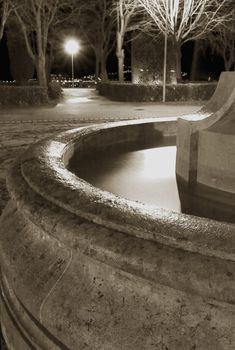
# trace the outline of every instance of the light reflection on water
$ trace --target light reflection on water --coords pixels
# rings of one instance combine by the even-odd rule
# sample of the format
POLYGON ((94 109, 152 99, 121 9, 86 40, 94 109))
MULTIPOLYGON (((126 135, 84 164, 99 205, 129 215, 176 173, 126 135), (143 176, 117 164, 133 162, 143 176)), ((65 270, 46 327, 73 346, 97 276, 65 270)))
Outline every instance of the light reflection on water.
POLYGON ((71 104, 79 103, 82 102, 82 103, 86 102, 90 102, 90 99, 86 97, 72 97, 68 99, 67 98, 66 103, 71 104))
POLYGON ((128 152, 120 154, 114 154, 96 159, 90 159, 86 162, 82 161, 76 173, 82 178, 99 188, 108 191, 125 198, 142 202, 148 204, 180 212, 181 210, 180 202, 175 175, 176 146, 169 146, 167 147, 161 147, 128 152))

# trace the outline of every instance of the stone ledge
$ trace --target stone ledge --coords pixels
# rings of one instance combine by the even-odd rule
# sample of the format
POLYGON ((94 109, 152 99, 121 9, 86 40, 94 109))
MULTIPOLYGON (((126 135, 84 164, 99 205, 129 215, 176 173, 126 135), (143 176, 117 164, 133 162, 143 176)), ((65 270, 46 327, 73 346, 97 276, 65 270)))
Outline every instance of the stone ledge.
POLYGON ((1 287, 5 302, 11 307, 13 319, 21 331, 21 337, 5 315, 1 318, 7 333, 7 340, 13 350, 20 350, 18 344, 26 343, 38 349, 85 349, 120 350, 139 349, 154 350, 161 337, 163 346, 176 350, 187 350, 197 344, 199 348, 229 350, 231 343, 235 344, 233 326, 235 322, 234 301, 234 225, 174 213, 158 208, 149 207, 132 201, 128 201, 93 187, 70 172, 66 167, 74 153, 98 151, 98 145, 113 144, 121 139, 124 145, 141 139, 145 132, 153 131, 152 135, 163 137, 175 134, 176 122, 145 121, 115 123, 82 128, 62 133, 47 141, 42 141, 32 147, 12 169, 8 176, 8 183, 11 199, 2 216, 0 230, 1 266, 4 282, 1 287), (20 312, 19 302, 25 312, 20 312), (146 333, 146 327, 152 331, 146 333))
MULTIPOLYGON (((73 131, 68 131, 52 140, 40 144, 36 147, 30 149, 21 162, 21 170, 24 178, 31 188, 43 197, 53 203, 62 207, 72 213, 98 224, 145 239, 151 240, 207 255, 218 256, 234 260, 235 249, 232 244, 234 226, 227 224, 210 221, 204 218, 190 217, 158 208, 151 207, 137 202, 126 200, 107 192, 95 188, 86 182, 80 179, 66 169, 64 163, 70 162, 66 157, 71 157, 70 150, 75 148, 86 153, 86 148, 90 148, 94 137, 95 141, 91 149, 98 151, 99 143, 102 148, 106 145, 103 131, 114 128, 119 141, 120 134, 117 130, 123 131, 127 137, 126 129, 138 125, 141 129, 144 123, 158 125, 158 122, 138 121, 136 125, 134 121, 126 123, 122 122, 88 127, 73 131), (96 136, 102 143, 97 141, 96 136)), ((114 133, 111 139, 115 145, 114 133)), ((137 132, 136 137, 140 138, 137 132)))

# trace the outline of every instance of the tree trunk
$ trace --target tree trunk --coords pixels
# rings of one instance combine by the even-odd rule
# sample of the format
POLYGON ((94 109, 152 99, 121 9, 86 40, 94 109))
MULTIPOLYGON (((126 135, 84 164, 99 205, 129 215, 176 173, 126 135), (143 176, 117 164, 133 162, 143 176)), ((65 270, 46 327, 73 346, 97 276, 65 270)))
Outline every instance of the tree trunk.
POLYGON ((0 22, 0 42, 2 38, 3 37, 4 27, 0 22))
POLYGON ((4 10, 4 4, 0 5, 3 7, 1 10, 2 10, 0 16, 0 40, 1 42, 4 33, 4 29, 7 17, 7 13, 6 10, 4 10))
POLYGON ((107 67, 106 69, 107 58, 104 54, 101 58, 101 77, 102 81, 106 81, 108 80, 107 67))
POLYGON ((47 81, 46 64, 46 60, 44 56, 43 55, 39 55, 37 59, 37 68, 36 66, 37 71, 37 75, 40 87, 47 87, 47 81))
POLYGON ((123 46, 123 42, 121 33, 117 33, 117 43, 116 54, 118 62, 118 76, 119 82, 123 82, 124 80, 124 49, 121 47, 123 46))
MULTIPOLYGON (((232 52, 229 52, 228 55, 228 57, 225 53, 223 56, 225 71, 230 71, 234 65, 234 56, 232 52)), ((230 49, 233 50, 233 48, 230 49)))
POLYGON ((228 60, 224 59, 224 63, 225 71, 229 71, 230 69, 230 62, 228 60))
POLYGON ((175 56, 175 69, 177 82, 180 82, 182 80, 181 69, 181 56, 182 58, 181 51, 181 43, 174 38, 173 39, 173 48, 175 56))
POLYGON ((124 49, 122 49, 120 55, 118 57, 118 72, 119 80, 120 82, 124 82, 124 49))
POLYGON ((47 77, 47 83, 51 82, 51 70, 55 57, 55 55, 52 49, 51 43, 49 46, 48 44, 48 54, 46 56, 46 62, 45 66, 47 77))
POLYGON ((95 61, 96 59, 95 68, 95 79, 98 83, 100 71, 100 58, 98 54, 96 52, 95 55, 95 61))

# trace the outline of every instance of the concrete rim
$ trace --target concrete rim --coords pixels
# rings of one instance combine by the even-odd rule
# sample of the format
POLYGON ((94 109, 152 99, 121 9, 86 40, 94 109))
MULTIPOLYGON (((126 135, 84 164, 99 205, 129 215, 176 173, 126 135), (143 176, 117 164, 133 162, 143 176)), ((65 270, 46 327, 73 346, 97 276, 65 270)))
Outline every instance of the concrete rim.
MULTIPOLYGON (((30 148, 21 161, 20 168, 20 177, 28 191, 32 191, 46 200, 69 212, 96 224, 146 240, 152 241, 176 248, 209 256, 235 261, 234 237, 235 225, 216 221, 172 212, 159 208, 155 208, 139 203, 121 198, 96 188, 76 176, 66 169, 65 158, 70 157, 69 153, 76 143, 83 143, 84 139, 112 128, 119 128, 139 124, 160 123, 162 122, 154 120, 142 120, 127 122, 121 122, 90 126, 72 130, 59 134, 52 139, 40 142, 30 148)), ((18 198, 17 202, 21 209, 26 208, 31 217, 37 221, 35 210, 28 205, 27 198, 20 193, 19 184, 15 179, 15 170, 20 165, 16 165, 8 176, 8 187, 13 197, 18 198)))

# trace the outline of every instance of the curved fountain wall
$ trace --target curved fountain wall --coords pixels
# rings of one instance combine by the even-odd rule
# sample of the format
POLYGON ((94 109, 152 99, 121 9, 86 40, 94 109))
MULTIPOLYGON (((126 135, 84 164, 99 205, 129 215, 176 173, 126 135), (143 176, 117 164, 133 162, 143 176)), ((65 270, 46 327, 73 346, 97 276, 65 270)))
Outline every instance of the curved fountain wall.
POLYGON ((69 131, 32 146, 24 156, 17 162, 8 175, 7 182, 11 198, 1 218, 0 226, 1 274, 1 319, 4 336, 10 349, 18 350, 37 349, 100 349, 104 350, 147 349, 208 349, 233 349, 235 344, 235 286, 234 279, 235 257, 235 225, 175 213, 126 200, 96 188, 73 174, 67 169, 74 158, 81 163, 83 158, 106 150, 127 149, 137 146, 150 146, 163 137, 175 135, 176 121, 144 120, 87 127, 69 131))
MULTIPOLYGON (((178 119, 177 136, 177 149, 176 170, 178 181, 184 192, 191 192, 191 198, 187 200, 192 203, 196 201, 196 207, 200 206, 200 202, 203 200, 208 208, 213 201, 213 207, 211 211, 212 216, 215 211, 220 219, 224 219, 235 222, 234 212, 235 210, 235 153, 234 149, 235 139, 235 129, 234 125, 235 117, 235 72, 222 72, 216 91, 210 101, 195 115, 191 115, 184 117, 178 119)), ((199 210, 195 209, 194 213, 204 215, 204 209, 199 210)))
MULTIPOLYGON (((218 156, 220 162, 224 162, 220 167, 224 166, 230 172, 234 173, 233 167, 234 163, 234 155, 230 150, 228 155, 225 144, 231 144, 231 137, 234 133, 233 123, 235 112, 235 72, 223 72, 220 77, 215 93, 206 105, 198 112, 194 115, 183 117, 178 119, 177 134, 177 155, 176 172, 181 178, 192 186, 197 180, 197 173, 200 172, 206 174, 210 168, 217 172, 218 168, 218 156), (206 137, 203 136, 206 131, 207 133, 206 137), (227 131, 226 129, 224 124, 227 124, 227 131), (214 140, 217 134, 217 141, 214 140), (226 162, 231 164, 226 166, 226 162), (208 146, 210 149, 207 151, 208 146), (216 130, 214 130, 216 125, 216 130)), ((212 182, 210 185, 213 186, 212 182)))

